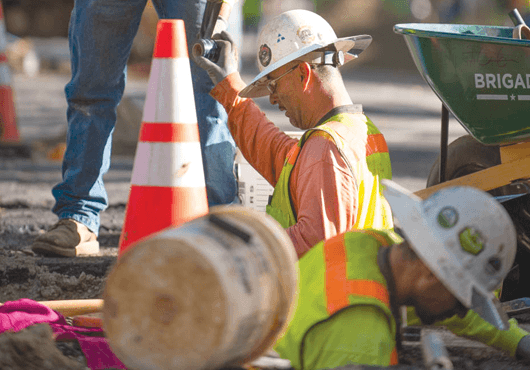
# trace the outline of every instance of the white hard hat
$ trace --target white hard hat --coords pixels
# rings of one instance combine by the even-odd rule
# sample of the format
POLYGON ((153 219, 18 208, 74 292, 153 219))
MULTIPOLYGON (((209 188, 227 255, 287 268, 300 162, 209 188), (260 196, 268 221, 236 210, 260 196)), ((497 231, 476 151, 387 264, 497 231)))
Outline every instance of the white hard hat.
POLYGON ((309 63, 342 65, 358 57, 361 52, 368 47, 372 40, 371 36, 367 35, 354 36, 343 38, 338 38, 329 23, 317 14, 310 11, 298 9, 285 12, 272 19, 261 31, 258 41, 258 64, 260 72, 248 86, 240 92, 239 96, 252 98, 270 95, 266 87, 267 75, 277 69, 292 61, 297 60, 305 61, 309 63), (327 52, 325 58, 323 52, 327 52))
POLYGON ((473 310, 485 320, 501 330, 508 329, 507 317, 493 293, 501 284, 514 262, 516 251, 516 232, 509 214, 492 196, 478 189, 470 187, 450 187, 442 189, 427 199, 423 200, 391 181, 383 180, 385 196, 391 207, 394 216, 414 251, 451 293, 465 306, 473 310))

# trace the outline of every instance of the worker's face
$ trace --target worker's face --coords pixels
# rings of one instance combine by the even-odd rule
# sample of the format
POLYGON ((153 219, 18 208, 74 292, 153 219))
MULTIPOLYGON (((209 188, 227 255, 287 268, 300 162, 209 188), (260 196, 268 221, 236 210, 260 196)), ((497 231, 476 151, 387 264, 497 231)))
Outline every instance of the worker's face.
POLYGON ((448 291, 438 279, 434 278, 435 282, 430 284, 426 284, 422 290, 415 295, 412 304, 415 308, 418 316, 421 320, 423 324, 429 325, 447 318, 457 315, 464 317, 468 310, 448 291))
POLYGON ((273 105, 278 105, 280 111, 285 111, 285 115, 289 118, 290 123, 294 126, 301 129, 305 128, 303 124, 303 113, 301 101, 302 97, 300 93, 300 80, 301 78, 298 66, 298 61, 293 63, 290 63, 272 72, 268 75, 269 79, 274 82, 269 84, 270 98, 270 103, 273 105))

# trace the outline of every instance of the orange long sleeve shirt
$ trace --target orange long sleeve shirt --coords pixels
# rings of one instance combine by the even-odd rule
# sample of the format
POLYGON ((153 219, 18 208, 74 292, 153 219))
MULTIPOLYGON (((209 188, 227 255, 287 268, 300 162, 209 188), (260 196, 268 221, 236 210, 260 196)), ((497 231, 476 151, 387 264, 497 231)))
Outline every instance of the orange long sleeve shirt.
MULTIPOLYGON (((286 230, 292 241, 299 258, 320 241, 351 229, 355 223, 355 218, 358 201, 356 196, 353 176, 332 140, 322 136, 313 135, 304 145, 291 175, 290 188, 294 210, 297 216, 297 223, 286 230)), ((246 86, 238 73, 233 73, 223 80, 211 91, 211 95, 223 105, 228 115, 228 126, 237 145, 246 159, 272 186, 276 186, 288 152, 298 142, 281 131, 272 123, 252 100, 239 97, 238 93, 246 86)))

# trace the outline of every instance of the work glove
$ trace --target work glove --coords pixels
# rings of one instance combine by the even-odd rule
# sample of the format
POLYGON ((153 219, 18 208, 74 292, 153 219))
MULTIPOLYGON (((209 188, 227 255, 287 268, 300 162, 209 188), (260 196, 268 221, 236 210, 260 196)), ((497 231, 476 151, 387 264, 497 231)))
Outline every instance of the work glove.
POLYGON ((525 335, 519 342, 516 351, 516 358, 520 360, 523 360, 530 361, 530 335, 525 335))
POLYGON ((215 63, 200 55, 193 54, 193 58, 196 64, 207 72, 212 81, 216 85, 229 75, 234 72, 238 71, 238 61, 237 48, 233 39, 229 33, 223 30, 220 34, 215 34, 212 38, 220 49, 218 61, 215 63))

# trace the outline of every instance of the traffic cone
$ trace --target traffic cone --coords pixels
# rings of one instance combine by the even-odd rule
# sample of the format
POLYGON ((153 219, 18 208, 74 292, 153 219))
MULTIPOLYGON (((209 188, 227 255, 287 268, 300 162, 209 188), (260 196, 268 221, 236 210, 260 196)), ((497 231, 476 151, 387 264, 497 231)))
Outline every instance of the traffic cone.
POLYGON ((0 5, 0 154, 3 156, 12 156, 29 157, 29 149, 24 145, 20 145, 20 135, 16 123, 16 118, 13 94, 11 87, 11 77, 6 52, 7 47, 5 26, 2 6, 0 5))
POLYGON ((166 20, 158 21, 156 40, 139 138, 134 162, 128 203, 125 214, 125 219, 119 244, 119 256, 136 241, 171 226, 175 226, 208 213, 208 207, 198 127, 184 24, 182 20, 166 20))

